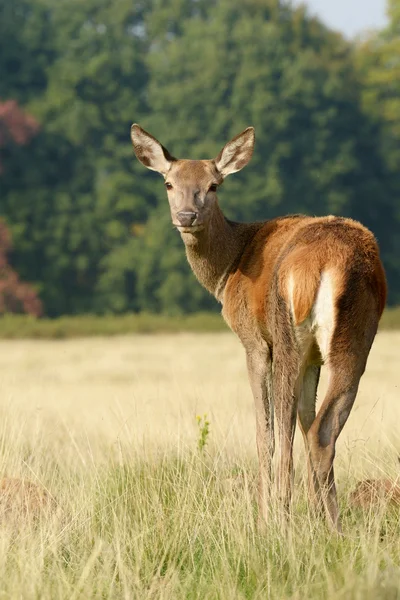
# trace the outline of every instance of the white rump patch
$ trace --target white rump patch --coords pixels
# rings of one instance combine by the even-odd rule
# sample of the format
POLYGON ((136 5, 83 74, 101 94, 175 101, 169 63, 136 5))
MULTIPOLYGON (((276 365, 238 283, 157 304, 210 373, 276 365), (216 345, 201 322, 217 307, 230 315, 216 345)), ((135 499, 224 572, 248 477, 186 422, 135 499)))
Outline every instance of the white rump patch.
POLYGON ((290 273, 288 279, 288 296, 290 304, 290 309, 293 316, 294 314, 294 304, 293 300, 294 292, 294 279, 292 273, 290 273))
POLYGON ((335 323, 334 291, 333 286, 332 274, 327 271, 323 271, 321 275, 321 279, 316 298, 311 313, 311 318, 312 328, 320 350, 322 357, 325 363, 329 353, 332 336, 334 331, 335 323))

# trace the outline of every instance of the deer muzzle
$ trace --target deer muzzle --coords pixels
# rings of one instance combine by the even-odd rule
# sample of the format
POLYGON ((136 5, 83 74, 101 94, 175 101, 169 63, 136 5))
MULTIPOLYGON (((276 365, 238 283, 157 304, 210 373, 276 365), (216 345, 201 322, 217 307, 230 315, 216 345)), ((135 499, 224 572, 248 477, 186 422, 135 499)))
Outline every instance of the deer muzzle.
POLYGON ((186 211, 182 211, 176 214, 179 221, 180 226, 185 227, 190 227, 194 225, 196 220, 198 216, 198 212, 186 211))

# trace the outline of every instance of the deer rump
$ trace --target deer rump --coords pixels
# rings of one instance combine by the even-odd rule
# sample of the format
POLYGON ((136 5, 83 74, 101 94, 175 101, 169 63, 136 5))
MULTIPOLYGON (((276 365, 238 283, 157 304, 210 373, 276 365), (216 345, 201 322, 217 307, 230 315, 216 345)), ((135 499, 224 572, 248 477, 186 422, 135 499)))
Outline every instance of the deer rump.
POLYGON ((223 299, 223 314, 229 325, 241 337, 247 337, 251 333, 244 330, 255 325, 268 343, 284 343, 288 328, 293 332, 303 355, 307 341, 307 332, 313 337, 319 351, 322 365, 328 358, 335 331, 338 335, 337 342, 350 348, 360 337, 354 333, 366 336, 371 310, 376 314, 371 329, 375 327, 384 309, 386 298, 385 276, 379 257, 379 251, 373 234, 359 223, 350 219, 330 216, 318 218, 294 215, 269 221, 258 231, 246 249, 237 267, 228 278, 223 299), (276 316, 283 312, 282 318, 286 320, 285 328, 276 316))

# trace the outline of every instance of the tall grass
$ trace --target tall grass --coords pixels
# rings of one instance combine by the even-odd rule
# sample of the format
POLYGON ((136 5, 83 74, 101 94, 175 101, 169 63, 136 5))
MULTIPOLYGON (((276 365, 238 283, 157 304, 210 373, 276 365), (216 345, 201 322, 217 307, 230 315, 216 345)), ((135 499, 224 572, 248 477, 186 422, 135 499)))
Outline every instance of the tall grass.
POLYGON ((341 493, 345 537, 340 538, 330 532, 322 521, 316 520, 308 511, 301 478, 297 483, 297 492, 289 523, 284 522, 276 504, 272 504, 267 529, 262 535, 257 528, 254 481, 256 468, 253 460, 230 461, 216 454, 201 457, 197 451, 175 454, 169 451, 152 458, 123 447, 105 462, 94 462, 83 469, 78 456, 75 464, 64 465, 61 445, 58 452, 37 439, 19 448, 13 447, 13 462, 19 462, 29 452, 32 462, 22 475, 34 477, 56 496, 62 508, 55 516, 46 514, 34 522, 20 520, 17 527, 3 520, 0 532, 0 589, 3 597, 16 598, 163 598, 167 599, 208 598, 299 598, 358 598, 362 599, 397 598, 400 594, 399 515, 383 505, 377 510, 364 513, 350 510, 348 504, 349 480, 341 493))
POLYGON ((266 530, 261 533, 257 526, 256 487, 257 467, 252 403, 240 347, 231 335, 182 335, 53 342, 2 341, 0 347, 2 406, 0 414, 0 474, 27 479, 43 487, 58 501, 56 510, 10 520, 0 506, 0 593, 3 598, 133 599, 305 599, 335 598, 354 599, 400 598, 400 513, 383 502, 369 511, 351 509, 348 497, 357 480, 370 476, 397 476, 398 371, 393 353, 400 340, 400 333, 380 334, 355 407, 342 439, 336 465, 344 534, 342 538, 330 533, 324 522, 310 514, 306 500, 304 456, 300 443, 295 446, 296 471, 295 493, 290 520, 285 522, 273 498, 266 530), (209 426, 206 445, 199 444, 205 420, 198 425, 196 415, 206 413, 209 426))

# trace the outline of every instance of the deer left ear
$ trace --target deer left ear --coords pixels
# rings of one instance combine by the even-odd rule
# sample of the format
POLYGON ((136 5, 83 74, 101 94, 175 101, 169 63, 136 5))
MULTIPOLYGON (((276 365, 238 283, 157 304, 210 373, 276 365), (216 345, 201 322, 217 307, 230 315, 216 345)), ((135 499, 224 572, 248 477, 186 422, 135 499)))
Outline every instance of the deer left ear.
POLYGON ((253 127, 249 127, 225 145, 215 160, 216 167, 223 177, 239 171, 248 164, 253 154, 255 139, 255 132, 253 127))

